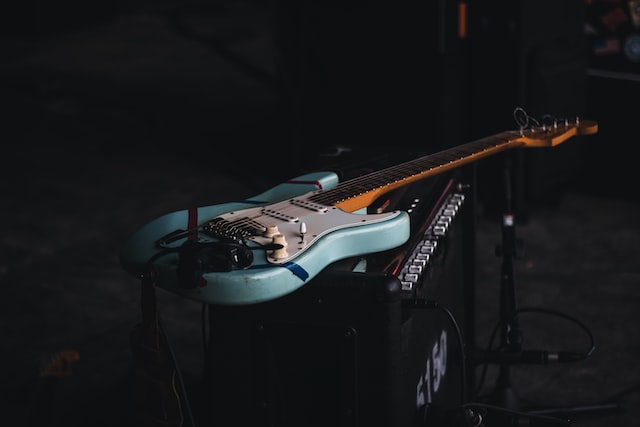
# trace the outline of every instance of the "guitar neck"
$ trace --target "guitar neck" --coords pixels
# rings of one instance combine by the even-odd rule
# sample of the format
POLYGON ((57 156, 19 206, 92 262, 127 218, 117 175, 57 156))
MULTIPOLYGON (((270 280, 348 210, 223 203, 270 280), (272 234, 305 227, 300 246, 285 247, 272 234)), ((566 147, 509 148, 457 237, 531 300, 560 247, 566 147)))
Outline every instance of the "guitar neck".
POLYGON ((386 193, 419 180, 427 178, 512 148, 523 146, 524 142, 519 132, 508 131, 448 149, 412 160, 363 176, 346 181, 331 189, 310 197, 315 202, 336 206, 348 212, 354 212, 368 206, 376 199, 386 193))
POLYGON ((309 199, 320 204, 336 206, 347 212, 354 212, 369 206, 379 197, 388 192, 419 180, 427 178, 512 148, 521 147, 553 147, 576 135, 587 135, 596 133, 598 129, 597 123, 592 121, 566 120, 562 122, 555 121, 531 128, 507 131, 416 159, 347 181, 325 192, 315 194, 309 199))

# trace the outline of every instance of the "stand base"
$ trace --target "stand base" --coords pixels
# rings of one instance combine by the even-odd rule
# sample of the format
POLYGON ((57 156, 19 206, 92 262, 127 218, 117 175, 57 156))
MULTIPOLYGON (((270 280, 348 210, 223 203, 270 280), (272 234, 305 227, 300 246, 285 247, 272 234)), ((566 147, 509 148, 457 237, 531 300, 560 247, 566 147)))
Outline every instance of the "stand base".
POLYGON ((510 427, 516 425, 520 419, 530 416, 539 426, 569 426, 573 425, 572 418, 577 416, 616 411, 624 411, 624 407, 617 403, 610 403, 564 407, 530 408, 521 408, 520 402, 516 392, 509 383, 499 379, 495 389, 492 393, 490 399, 490 404, 496 408, 497 411, 489 410, 485 417, 486 425, 493 427, 510 427))
POLYGON ((491 396, 490 403, 493 405, 510 410, 515 411, 520 411, 520 404, 519 399, 516 393, 513 388, 509 385, 504 385, 502 386, 497 386, 493 392, 491 396))
POLYGON ((549 408, 528 410, 527 413, 531 414, 540 415, 556 416, 585 414, 584 415, 608 412, 621 412, 625 411, 625 407, 618 403, 609 403, 607 404, 601 404, 585 405, 566 407, 549 408))

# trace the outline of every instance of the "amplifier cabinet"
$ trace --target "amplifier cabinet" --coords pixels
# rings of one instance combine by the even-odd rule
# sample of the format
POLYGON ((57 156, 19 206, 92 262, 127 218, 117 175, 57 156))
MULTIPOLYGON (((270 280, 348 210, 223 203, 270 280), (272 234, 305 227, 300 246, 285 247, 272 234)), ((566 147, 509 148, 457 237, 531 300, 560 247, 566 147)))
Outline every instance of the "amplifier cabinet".
MULTIPOLYGON (((465 209, 464 204, 458 204, 459 214, 450 220, 444 233, 438 236, 431 234, 452 194, 460 196, 459 189, 452 180, 445 180, 428 199, 431 206, 415 220, 415 236, 402 248, 383 254, 372 254, 335 263, 307 284, 290 295, 264 303, 244 306, 208 306, 209 337, 205 365, 205 379, 208 413, 212 425, 244 425, 288 427, 321 426, 441 426, 448 413, 463 403, 466 385, 463 332, 468 318, 464 295, 467 275, 463 246, 468 232, 461 217, 465 209), (426 238, 433 238, 438 247, 412 287, 407 287, 402 273, 426 238)), ((395 206, 410 200, 417 213, 419 198, 414 194, 405 194, 395 206)))

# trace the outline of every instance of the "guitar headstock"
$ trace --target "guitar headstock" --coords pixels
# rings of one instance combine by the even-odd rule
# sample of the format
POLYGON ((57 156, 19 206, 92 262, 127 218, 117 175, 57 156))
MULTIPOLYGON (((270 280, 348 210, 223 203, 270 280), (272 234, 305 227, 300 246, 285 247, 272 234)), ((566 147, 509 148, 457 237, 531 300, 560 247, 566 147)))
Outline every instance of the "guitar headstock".
POLYGON ((597 133, 598 129, 598 125, 595 121, 575 119, 534 126, 535 127, 520 130, 520 139, 526 147, 552 147, 560 144, 570 138, 576 135, 588 135, 597 133))

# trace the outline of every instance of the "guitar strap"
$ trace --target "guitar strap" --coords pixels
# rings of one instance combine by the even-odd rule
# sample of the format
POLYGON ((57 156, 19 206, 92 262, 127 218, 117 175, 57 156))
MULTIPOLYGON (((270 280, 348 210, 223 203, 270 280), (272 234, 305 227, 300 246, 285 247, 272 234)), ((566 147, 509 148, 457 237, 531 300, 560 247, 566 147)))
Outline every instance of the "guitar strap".
POLYGON ((133 353, 134 369, 133 375, 134 401, 134 414, 137 426, 152 427, 181 427, 194 426, 185 389, 179 369, 159 316, 155 291, 158 271, 153 264, 149 262, 141 278, 141 309, 142 319, 141 323, 135 326, 130 338, 133 353))

